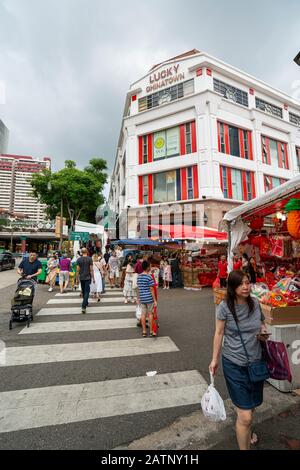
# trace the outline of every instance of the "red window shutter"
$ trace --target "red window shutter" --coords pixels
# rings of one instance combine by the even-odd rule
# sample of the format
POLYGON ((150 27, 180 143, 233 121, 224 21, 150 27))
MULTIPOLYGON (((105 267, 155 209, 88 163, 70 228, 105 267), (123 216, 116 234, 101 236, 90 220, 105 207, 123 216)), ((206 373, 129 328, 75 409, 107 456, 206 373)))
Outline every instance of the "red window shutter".
POLYGON ((138 177, 139 183, 139 204, 142 205, 143 205, 143 177, 141 176, 138 177))
POLYGON ((149 204, 152 204, 153 202, 153 176, 154 175, 150 174, 148 176, 148 200, 149 204))
POLYGON ((221 147, 220 132, 220 123, 218 120, 217 125, 218 141, 218 151, 221 152, 221 147))
POLYGON ((199 197, 198 182, 198 166, 196 165, 194 166, 193 167, 193 187, 194 199, 197 199, 199 197))
POLYGON ((227 124, 224 124, 224 130, 225 146, 225 153, 229 155, 230 153, 229 136, 229 129, 227 124))
POLYGON ((281 142, 277 142, 278 159, 278 162, 279 168, 283 168, 283 157, 281 149, 281 142))
POLYGON ((227 175, 228 191, 228 195, 231 200, 232 198, 232 186, 231 173, 231 169, 227 167, 227 175))
POLYGON ((152 146, 153 139, 152 134, 149 134, 148 137, 148 162, 152 162, 153 160, 153 144, 152 146))
POLYGON ((192 121, 191 124, 191 129, 192 149, 192 153, 195 153, 197 151, 196 134, 196 126, 195 121, 192 121))
POLYGON ((185 155, 186 153, 185 136, 185 125, 181 125, 180 128, 180 155, 185 155))
POLYGON ((220 184, 222 192, 224 191, 223 178, 223 168, 220 164, 219 168, 220 174, 220 184))
POLYGON ((252 172, 250 173, 251 179, 251 187, 252 197, 253 199, 256 198, 256 194, 255 181, 255 177, 254 172, 252 172))
POLYGON ((289 169, 289 163, 288 154, 287 145, 285 142, 284 147, 284 154, 286 166, 286 169, 289 169))
POLYGON ((243 196, 243 200, 246 201, 248 200, 247 189, 247 188, 246 171, 241 171, 242 175, 242 184, 243 196))
POLYGON ((187 172, 186 168, 182 168, 181 171, 181 192, 182 200, 187 200, 187 172))
POLYGON ((247 131, 247 137, 249 153, 249 159, 252 160, 253 160, 253 155, 252 138, 252 133, 251 131, 247 131))
POLYGON ((265 193, 267 190, 266 177, 264 174, 264 187, 265 193))
POLYGON ((271 165, 271 159, 270 152, 269 139, 270 138, 266 137, 265 138, 267 153, 267 164, 271 165))
POLYGON ((143 137, 141 136, 139 136, 139 164, 142 164, 143 162, 143 137))
POLYGON ((240 152, 241 158, 245 158, 245 150, 244 146, 243 131, 242 129, 239 129, 239 140, 240 152))

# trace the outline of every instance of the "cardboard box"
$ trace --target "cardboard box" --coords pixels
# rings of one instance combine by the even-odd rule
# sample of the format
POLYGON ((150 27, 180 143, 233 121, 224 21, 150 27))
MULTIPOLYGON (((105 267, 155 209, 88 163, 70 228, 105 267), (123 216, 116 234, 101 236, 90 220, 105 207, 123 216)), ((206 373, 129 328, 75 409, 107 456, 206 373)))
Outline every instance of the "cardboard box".
POLYGON ((300 306, 275 307, 272 307, 268 305, 261 304, 261 308, 264 315, 266 323, 273 325, 300 324, 300 306))

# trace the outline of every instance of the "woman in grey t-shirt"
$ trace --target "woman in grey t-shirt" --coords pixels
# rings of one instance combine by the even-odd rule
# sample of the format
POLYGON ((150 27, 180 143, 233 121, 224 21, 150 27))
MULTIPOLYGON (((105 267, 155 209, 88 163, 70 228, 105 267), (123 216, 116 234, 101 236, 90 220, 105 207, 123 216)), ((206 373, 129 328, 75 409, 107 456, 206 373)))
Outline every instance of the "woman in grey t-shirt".
POLYGON ((253 432, 251 436, 251 427, 254 409, 263 402, 263 381, 254 383, 250 381, 247 365, 248 361, 241 341, 236 322, 237 321, 243 338, 250 362, 260 361, 262 355, 260 340, 265 339, 261 335, 267 332, 258 300, 250 296, 251 287, 248 275, 241 271, 232 271, 228 276, 227 298, 217 308, 216 328, 213 346, 213 356, 209 369, 214 376, 219 364, 219 359, 222 348, 222 362, 224 375, 229 394, 233 403, 237 408, 237 415, 236 430, 238 445, 241 450, 246 450, 250 448, 250 443, 257 443, 257 437, 253 432), (223 337, 224 342, 222 347, 223 337))

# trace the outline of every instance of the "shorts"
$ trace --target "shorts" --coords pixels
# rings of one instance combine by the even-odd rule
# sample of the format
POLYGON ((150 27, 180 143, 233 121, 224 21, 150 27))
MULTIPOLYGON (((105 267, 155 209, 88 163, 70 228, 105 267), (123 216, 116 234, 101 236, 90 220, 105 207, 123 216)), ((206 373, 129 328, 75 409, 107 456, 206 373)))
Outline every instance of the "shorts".
POLYGON ((234 405, 241 409, 247 410, 251 410, 261 405, 263 401, 263 393, 264 381, 252 383, 250 380, 247 366, 241 366, 234 363, 222 355, 222 360, 224 376, 230 397, 234 405))
POLYGON ((141 303, 141 307, 142 315, 146 315, 146 316, 150 314, 153 314, 154 304, 155 303, 149 303, 145 304, 141 303))
POLYGON ((110 279, 114 279, 114 277, 119 278, 119 269, 113 269, 115 270, 110 270, 109 275, 110 279))
POLYGON ((59 283, 62 284, 69 281, 69 271, 60 271, 59 274, 59 283))

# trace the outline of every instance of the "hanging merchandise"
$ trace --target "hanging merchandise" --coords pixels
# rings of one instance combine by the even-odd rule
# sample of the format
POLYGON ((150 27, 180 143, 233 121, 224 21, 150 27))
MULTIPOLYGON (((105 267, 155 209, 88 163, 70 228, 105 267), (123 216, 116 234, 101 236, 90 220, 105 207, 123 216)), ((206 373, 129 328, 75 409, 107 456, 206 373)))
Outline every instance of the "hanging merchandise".
POLYGON ((300 258, 300 239, 298 240, 293 240, 292 243, 292 250, 293 250, 292 254, 293 258, 300 258))
POLYGON ((300 199, 297 199, 293 198, 286 204, 285 209, 285 211, 288 212, 287 227, 289 234, 296 239, 300 239, 300 199))
POLYGON ((271 247, 269 238, 266 236, 262 236, 260 239, 260 248, 259 246, 260 255, 269 255, 271 252, 271 247))
POLYGON ((261 230, 264 224, 264 218, 258 217, 256 218, 251 220, 250 225, 251 229, 256 230, 261 230))
POLYGON ((275 236, 270 236, 271 252, 272 256, 279 258, 290 257, 292 253, 292 245, 290 237, 286 236, 278 235, 273 235, 275 236))

